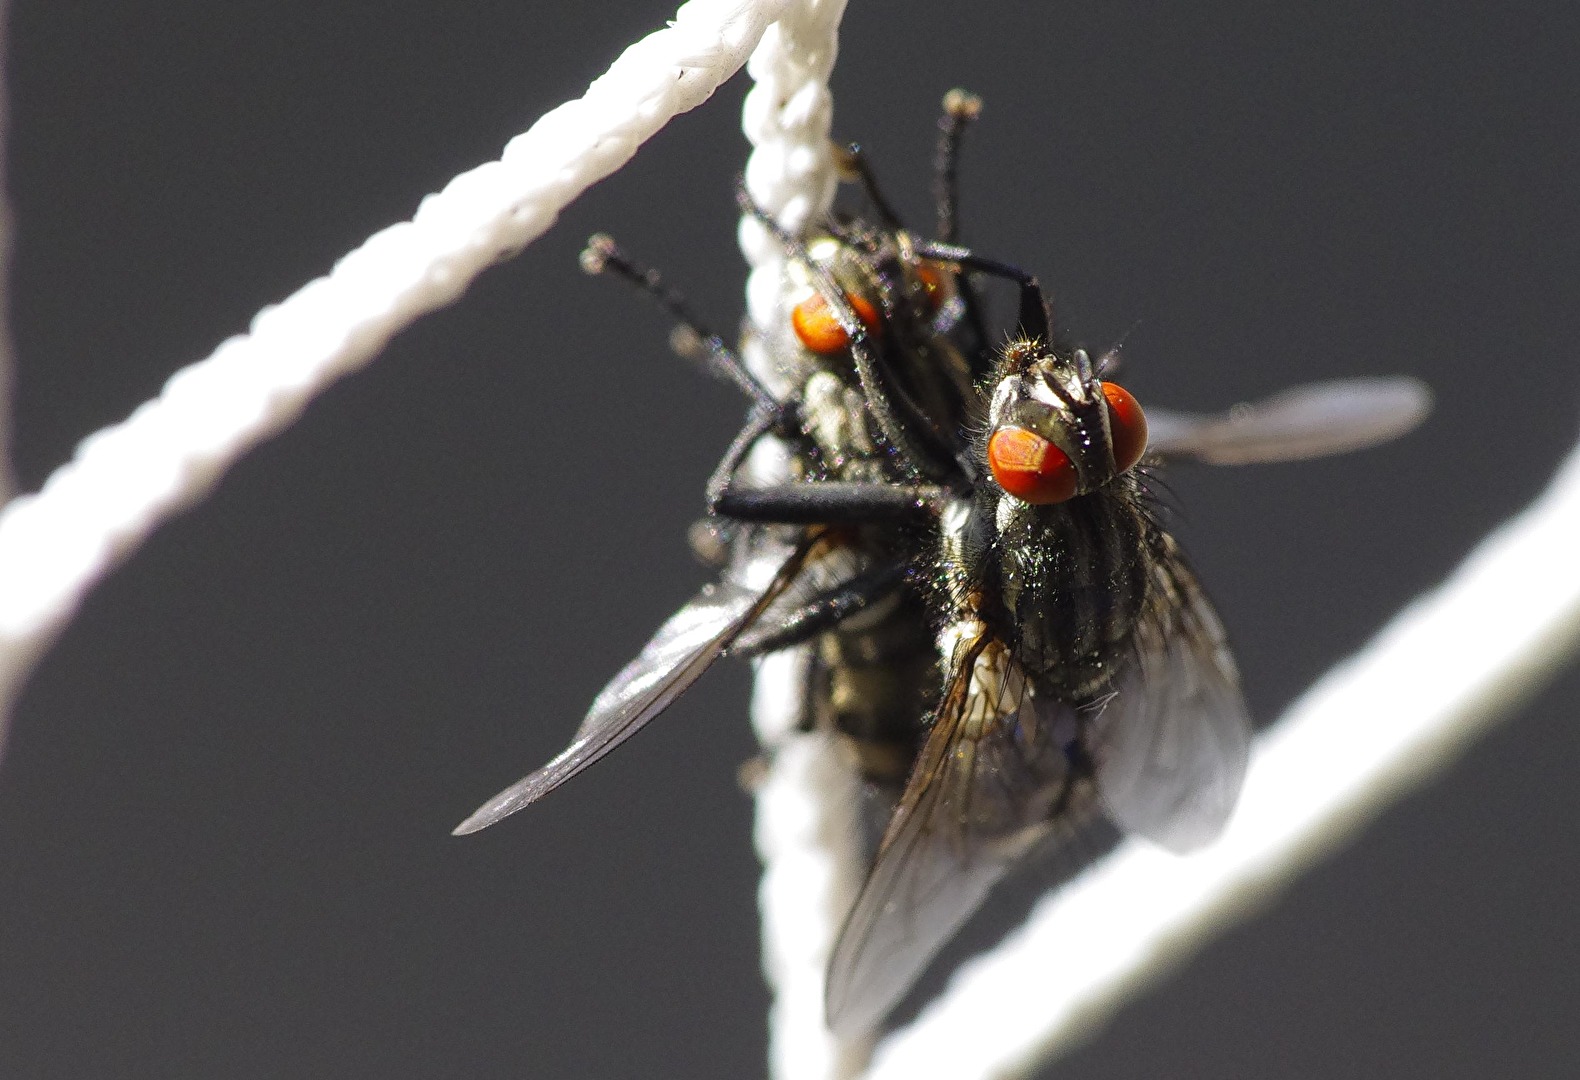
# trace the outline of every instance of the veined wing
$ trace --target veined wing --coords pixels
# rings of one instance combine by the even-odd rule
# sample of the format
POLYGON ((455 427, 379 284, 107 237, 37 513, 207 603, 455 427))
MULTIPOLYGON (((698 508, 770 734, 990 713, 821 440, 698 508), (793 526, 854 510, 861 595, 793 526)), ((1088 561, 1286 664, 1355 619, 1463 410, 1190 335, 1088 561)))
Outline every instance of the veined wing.
POLYGON ((1426 384, 1409 377, 1369 377, 1320 382, 1294 387, 1257 402, 1240 405, 1221 414, 1198 414, 1159 409, 1147 409, 1148 453, 1175 459, 1187 458, 1223 465, 1291 461, 1322 457, 1361 449, 1394 439, 1417 426, 1430 411, 1432 395, 1426 384))
POLYGON ((490 799, 454 830, 458 836, 482 830, 532 803, 598 761, 636 733, 690 687, 714 661, 788 589, 822 536, 813 532, 792 551, 764 586, 755 588, 731 577, 708 585, 664 623, 639 654, 597 696, 570 745, 547 764, 490 799))
POLYGON ((1235 806, 1244 778, 1250 743, 1250 722, 1220 621, 1171 537, 1164 535, 1166 550, 1155 568, 1149 607, 1137 628, 1134 654, 1117 679, 1111 695, 1089 727, 1089 750, 1095 762, 1098 790, 1112 818, 1126 831, 1138 834, 1176 851, 1189 851, 1215 839, 1235 806))
POLYGON ((907 786, 884 837, 874 867, 843 928, 829 966, 826 1003, 828 1022, 836 1032, 854 1034, 872 1029, 888 1013, 935 954, 981 903, 994 884, 1023 856, 1058 827, 1060 805, 1076 810, 1065 744, 1074 738, 1077 726, 1073 708, 1050 697, 1038 698, 1004 646, 983 633, 957 649, 955 671, 907 786))

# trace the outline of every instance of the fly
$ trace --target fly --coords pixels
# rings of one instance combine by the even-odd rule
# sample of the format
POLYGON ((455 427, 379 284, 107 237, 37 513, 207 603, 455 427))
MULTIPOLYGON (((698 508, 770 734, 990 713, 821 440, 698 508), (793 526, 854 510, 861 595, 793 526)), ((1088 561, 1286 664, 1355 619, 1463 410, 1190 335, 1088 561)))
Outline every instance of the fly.
POLYGON ((940 241, 923 240, 904 230, 855 154, 846 163, 871 196, 878 222, 835 218, 810 242, 786 234, 742 193, 742 206, 780 241, 789 259, 783 319, 769 342, 778 367, 771 391, 654 276, 596 237, 584 261, 637 280, 688 328, 694 353, 742 388, 752 403, 746 422, 708 484, 709 532, 728 553, 720 577, 679 610, 598 696, 567 750, 484 805, 455 831, 473 833, 530 804, 612 751, 682 694, 720 656, 815 643, 813 711, 867 750, 864 775, 899 791, 870 874, 837 942, 827 981, 828 1022, 839 1032, 875 1027, 1008 869, 1104 812, 1123 829, 1183 852, 1214 839, 1239 797, 1251 728, 1223 628, 1149 490, 1153 469, 1170 459, 1229 464, 1307 459, 1362 448, 1402 435, 1426 415, 1430 393, 1412 378, 1371 378, 1312 384, 1215 416, 1147 410, 1111 377, 1113 362, 1057 340, 1036 278, 956 244, 955 151, 976 100, 953 91, 947 101, 938 172, 940 241), (989 349, 976 287, 985 278, 1008 280, 1019 296, 1016 329, 1006 347, 989 349), (752 484, 742 462, 769 435, 784 444, 787 477, 752 484))

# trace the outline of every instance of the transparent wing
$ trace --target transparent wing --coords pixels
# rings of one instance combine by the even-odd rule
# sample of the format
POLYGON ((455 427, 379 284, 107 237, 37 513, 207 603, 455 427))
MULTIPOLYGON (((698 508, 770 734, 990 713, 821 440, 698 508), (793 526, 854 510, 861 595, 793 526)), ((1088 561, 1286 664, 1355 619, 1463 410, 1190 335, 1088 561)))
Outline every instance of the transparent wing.
POLYGON ((1023 856, 1058 827, 1058 807, 1074 809, 1072 777, 1064 747, 1077 731, 1073 710, 1062 702, 1036 698, 1001 644, 983 639, 968 647, 957 667, 905 792, 885 834, 874 867, 843 927, 829 966, 826 1007, 829 1024, 837 1033, 854 1034, 873 1029, 900 999, 934 955, 981 903, 993 885, 1023 856))
POLYGON ((1198 414, 1148 408, 1148 452, 1167 458, 1188 458, 1215 464, 1269 463, 1322 457, 1361 449, 1396 438, 1417 426, 1430 411, 1432 396, 1426 384, 1409 377, 1374 377, 1321 382, 1295 387, 1257 402, 1240 405, 1222 414, 1198 414))
POLYGON ((1155 570, 1151 607, 1138 626, 1134 653, 1088 731, 1089 751, 1095 762, 1098 791, 1117 825, 1172 850, 1186 852, 1213 840, 1222 829, 1237 800, 1246 769, 1251 728, 1235 665, 1227 647, 1221 623, 1171 538, 1165 537, 1167 551, 1155 570))
POLYGON ((742 581, 729 578, 707 586, 663 624, 637 657, 616 675, 594 701, 570 745, 546 765, 490 799, 454 830, 458 836, 478 831, 527 806, 598 761, 636 733, 690 687, 715 660, 784 593, 805 562, 816 537, 810 537, 786 557, 765 585, 754 588, 742 581))

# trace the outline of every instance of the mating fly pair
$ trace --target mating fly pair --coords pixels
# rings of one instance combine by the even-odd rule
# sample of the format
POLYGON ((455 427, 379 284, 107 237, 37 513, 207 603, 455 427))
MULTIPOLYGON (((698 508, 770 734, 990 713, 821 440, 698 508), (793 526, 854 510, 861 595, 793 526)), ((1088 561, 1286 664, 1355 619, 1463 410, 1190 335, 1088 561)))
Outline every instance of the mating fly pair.
POLYGON ((1095 358, 1056 339, 1035 277, 956 245, 955 159, 962 128, 978 109, 974 98, 954 91, 946 99, 937 175, 939 240, 910 234, 879 194, 858 153, 844 159, 872 202, 874 221, 836 216, 807 238, 788 236, 743 194, 743 208, 782 244, 788 261, 779 324, 763 333, 776 369, 760 380, 656 278, 628 261, 606 238, 593 238, 583 264, 636 280, 680 320, 693 351, 750 397, 748 420, 708 484, 709 531, 725 563, 719 579, 681 609, 599 695, 566 751, 480 808, 456 832, 477 831, 528 805, 609 753, 672 703, 718 658, 810 645, 808 720, 847 735, 866 775, 894 804, 873 868, 836 945, 826 987, 829 1023, 852 1033, 875 1026, 995 883, 1019 860, 1052 847, 1102 810, 1123 829, 1183 852, 1213 839, 1234 807, 1246 765, 1250 725, 1222 628, 1148 490, 1151 469, 1169 459, 1238 463, 1305 459, 1369 446, 1405 432, 1426 415, 1428 392, 1412 379, 1363 379, 1308 385, 1218 416, 1146 411, 1109 376, 1113 357, 1095 358), (1007 281, 1019 299, 1009 344, 994 348, 978 290, 993 278, 1007 281), (766 439, 783 449, 781 473, 765 481, 747 458, 766 439))

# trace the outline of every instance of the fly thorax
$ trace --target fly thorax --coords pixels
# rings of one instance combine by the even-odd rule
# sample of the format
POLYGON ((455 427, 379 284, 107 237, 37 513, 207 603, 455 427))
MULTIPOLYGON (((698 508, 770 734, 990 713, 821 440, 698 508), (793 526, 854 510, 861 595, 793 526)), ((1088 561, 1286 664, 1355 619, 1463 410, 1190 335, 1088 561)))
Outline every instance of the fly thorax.
POLYGON ((1027 669, 1073 698, 1098 692, 1108 684, 1125 656, 1148 589, 1147 555, 1152 525, 1130 482, 1123 482, 1054 506, 1032 506, 1006 495, 1000 499, 995 523, 999 528, 1000 584, 1004 607, 1011 623, 1016 656, 1027 669))

